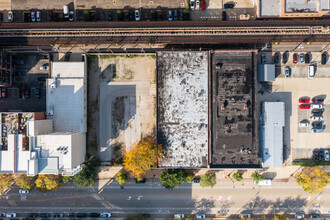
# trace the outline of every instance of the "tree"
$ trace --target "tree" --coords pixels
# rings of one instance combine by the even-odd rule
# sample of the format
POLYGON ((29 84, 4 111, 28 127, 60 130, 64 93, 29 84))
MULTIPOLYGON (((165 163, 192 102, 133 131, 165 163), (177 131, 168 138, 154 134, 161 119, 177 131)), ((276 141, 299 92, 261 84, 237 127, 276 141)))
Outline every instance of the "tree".
POLYGON ((324 172, 321 166, 315 166, 313 167, 305 167, 301 172, 297 172, 295 176, 296 180, 299 185, 303 187, 304 190, 310 193, 316 193, 316 192, 325 188, 328 183, 329 185, 330 174, 326 172, 324 172))
POLYGON ((188 183, 192 181, 195 177, 195 174, 192 172, 190 172, 186 174, 186 182, 188 182, 188 183))
POLYGON ((259 174, 260 173, 256 171, 252 173, 251 176, 252 177, 254 181, 261 181, 265 178, 263 176, 259 174))
POLYGON ((237 181, 238 181, 238 182, 243 180, 243 178, 242 173, 237 172, 233 174, 233 178, 237 181))
POLYGON ((160 158, 162 151, 161 145, 157 145, 155 139, 147 138, 149 139, 144 139, 139 142, 138 144, 131 148, 131 150, 125 153, 124 157, 123 162, 125 169, 133 174, 138 180, 142 180, 145 173, 152 167, 156 165, 159 158, 160 158))
POLYGON ((73 177, 71 176, 62 176, 62 180, 64 184, 73 180, 73 177))
POLYGON ((35 183, 36 177, 29 177, 25 174, 21 174, 16 177, 16 186, 17 184, 20 188, 28 190, 32 190, 35 186, 35 183))
POLYGON ((0 194, 1 194, 8 189, 9 189, 14 182, 14 178, 12 174, 0 174, 0 194))
POLYGON ((115 180, 121 185, 125 184, 127 180, 128 177, 126 172, 124 171, 120 171, 117 175, 115 180))
POLYGON ((176 169, 165 169, 160 175, 160 181, 165 188, 168 189, 172 189, 179 186, 182 183, 186 180, 185 175, 185 174, 182 170, 176 169))
POLYGON ((273 220, 289 220, 291 219, 287 216, 283 214, 279 214, 281 215, 274 215, 274 216, 273 220))
POLYGON ((208 171, 203 175, 201 175, 200 186, 205 187, 210 187, 212 188, 216 183, 216 177, 215 173, 213 173, 209 171, 208 171))
POLYGON ((84 169, 73 177, 73 181, 75 184, 76 185, 82 187, 89 187, 94 185, 96 176, 94 168, 86 166, 84 169))
POLYGON ((63 185, 62 177, 61 175, 45 174, 39 174, 36 180, 35 181, 36 186, 38 191, 45 193, 48 191, 52 190, 56 190, 59 188, 63 185))
POLYGON ((242 218, 241 216, 241 220, 254 220, 252 218, 243 216, 242 218))

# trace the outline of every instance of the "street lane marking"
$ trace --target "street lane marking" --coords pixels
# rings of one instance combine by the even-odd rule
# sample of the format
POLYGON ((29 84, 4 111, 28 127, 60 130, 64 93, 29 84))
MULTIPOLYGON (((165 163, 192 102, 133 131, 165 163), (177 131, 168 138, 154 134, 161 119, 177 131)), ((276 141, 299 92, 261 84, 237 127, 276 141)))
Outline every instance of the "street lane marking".
POLYGON ((139 200, 144 196, 140 196, 136 199, 139 200))

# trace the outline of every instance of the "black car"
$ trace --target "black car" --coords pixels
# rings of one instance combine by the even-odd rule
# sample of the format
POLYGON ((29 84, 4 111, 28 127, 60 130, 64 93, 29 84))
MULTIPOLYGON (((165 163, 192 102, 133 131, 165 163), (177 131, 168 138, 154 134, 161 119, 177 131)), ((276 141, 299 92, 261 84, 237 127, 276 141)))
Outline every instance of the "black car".
POLYGON ((274 54, 274 63, 277 64, 279 63, 280 56, 278 52, 274 54))
POLYGON ((283 53, 283 57, 282 60, 283 64, 286 64, 288 62, 289 52, 287 51, 283 53))
POLYGON ((225 11, 223 11, 222 14, 222 20, 225 21, 227 17, 227 15, 225 11))
MULTIPOLYGON (((89 217, 100 217, 100 213, 89 213, 89 217)), ((78 217, 78 216, 77 215, 77 217, 78 217)))
POLYGON ((62 213, 54 213, 53 216, 55 218, 60 218, 64 217, 64 214, 62 213))
POLYGON ((40 98, 40 88, 36 88, 35 91, 35 96, 36 98, 40 98))
POLYGON ((37 213, 29 213, 28 216, 30 218, 36 218, 40 215, 37 213))
POLYGON ((113 12, 109 12, 108 15, 108 21, 112 21, 113 20, 112 13, 113 12))
POLYGON ((323 121, 315 121, 312 123, 312 127, 316 129, 322 129, 323 127, 323 121))
POLYGON ((40 213, 40 218, 49 218, 50 216, 50 214, 48 213, 40 213))
POLYGON ((134 18, 134 14, 131 10, 129 13, 129 21, 134 21, 135 19, 134 18))
POLYGON ((320 148, 319 151, 319 160, 321 160, 321 162, 324 158, 324 149, 320 148))
POLYGON ((68 217, 75 217, 75 213, 68 213, 68 217))
POLYGON ((322 52, 321 60, 321 64, 324 65, 327 63, 328 59, 328 54, 329 53, 325 52, 323 54, 322 52))
POLYGON ((85 218, 89 215, 86 213, 77 213, 76 217, 81 218, 85 218))
POLYGON ((227 9, 234 8, 234 4, 230 3, 226 3, 225 5, 224 3, 224 9, 227 9))
POLYGON ((313 116, 321 116, 323 112, 323 109, 313 109, 312 112, 313 116))
POLYGON ((311 54, 310 53, 306 53, 305 58, 305 64, 309 64, 311 61, 311 54))

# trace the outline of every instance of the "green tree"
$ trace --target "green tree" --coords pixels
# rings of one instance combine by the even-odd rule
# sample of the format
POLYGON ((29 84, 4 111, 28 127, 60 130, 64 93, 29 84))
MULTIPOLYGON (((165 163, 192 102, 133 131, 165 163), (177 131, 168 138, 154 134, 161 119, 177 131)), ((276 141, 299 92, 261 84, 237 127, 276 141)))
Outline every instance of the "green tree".
POLYGON ((210 187, 212 188, 216 183, 216 174, 212 172, 208 171, 203 175, 201 175, 200 186, 205 187, 210 187))
POLYGON ((36 186, 38 191, 45 193, 48 191, 52 190, 56 190, 60 188, 63 184, 62 177, 61 175, 43 174, 39 174, 37 177, 37 179, 35 181, 36 186))
POLYGON ((64 184, 73 180, 73 177, 71 176, 62 176, 62 180, 64 184))
POLYGON ((252 177, 254 181, 261 181, 265 178, 263 176, 259 174, 260 173, 256 171, 252 173, 251 176, 252 177))
POLYGON ((274 215, 274 216, 273 220, 289 220, 291 219, 287 216, 283 214, 279 214, 281 215, 274 215))
POLYGON ((238 181, 238 182, 243 180, 243 176, 242 175, 244 174, 237 172, 233 174, 233 178, 237 181, 238 181))
POLYGON ((168 189, 172 189, 176 187, 180 186, 180 184, 184 182, 186 178, 185 179, 185 174, 182 170, 178 169, 167 169, 163 171, 162 172, 160 175, 160 181, 165 188, 168 189))
POLYGON ((323 189, 329 184, 330 174, 326 172, 324 172, 321 166, 316 166, 312 167, 305 167, 301 172, 297 172, 295 176, 296 180, 299 185, 303 187, 304 190, 310 193, 315 193, 318 191, 323 189))
POLYGON ((21 174, 16 177, 16 185, 17 185, 21 188, 27 190, 31 190, 35 187, 35 183, 36 177, 29 177, 25 174, 21 174))
POLYGON ((73 177, 73 181, 75 184, 76 185, 82 187, 88 187, 93 186, 95 182, 96 176, 94 168, 86 166, 84 169, 73 177))
POLYGON ((14 176, 11 174, 0 174, 0 194, 1 194, 8 189, 9 189, 14 182, 14 176))
POLYGON ((144 174, 154 166, 157 164, 158 158, 159 160, 162 152, 162 150, 161 145, 157 145, 156 140, 151 138, 147 138, 149 139, 144 139, 142 140, 136 145, 129 150, 131 151, 126 152, 124 156, 123 162, 125 169, 126 170, 132 173, 139 181, 143 179, 144 174))
POLYGON ((128 176, 126 172, 125 171, 122 171, 118 172, 118 173, 115 180, 121 185, 125 184, 128 178, 128 176))
POLYGON ((186 175, 186 182, 188 182, 188 183, 192 181, 195 177, 195 174, 192 172, 188 172, 186 175))

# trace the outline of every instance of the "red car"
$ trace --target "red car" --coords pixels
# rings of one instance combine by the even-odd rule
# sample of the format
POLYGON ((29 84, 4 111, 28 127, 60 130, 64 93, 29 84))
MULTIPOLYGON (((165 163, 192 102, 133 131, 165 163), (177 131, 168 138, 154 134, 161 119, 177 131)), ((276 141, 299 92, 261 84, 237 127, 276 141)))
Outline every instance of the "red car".
POLYGON ((206 6, 205 0, 202 0, 201 3, 201 10, 205 10, 205 6, 206 6))
POLYGON ((301 104, 300 107, 300 109, 310 109, 310 105, 308 104, 301 104))
POLYGON ((293 55, 293 62, 295 65, 298 61, 298 55, 299 54, 295 53, 293 55))
POLYGON ((313 160, 318 160, 318 149, 315 149, 313 152, 313 160))
POLYGON ((311 101, 307 98, 300 98, 299 101, 299 103, 308 103, 311 101))
POLYGON ((323 103, 324 101, 324 99, 318 98, 313 98, 312 101, 314 103, 323 103))

